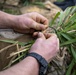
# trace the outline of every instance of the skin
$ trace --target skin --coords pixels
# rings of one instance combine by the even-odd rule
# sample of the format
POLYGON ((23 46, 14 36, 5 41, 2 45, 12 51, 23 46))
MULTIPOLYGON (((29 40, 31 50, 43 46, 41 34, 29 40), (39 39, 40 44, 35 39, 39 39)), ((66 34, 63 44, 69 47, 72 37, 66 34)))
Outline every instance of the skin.
POLYGON ((21 15, 11 15, 0 11, 0 28, 12 28, 12 29, 21 33, 32 33, 36 30, 43 30, 47 28, 48 26, 48 20, 46 18, 39 14, 35 12, 31 13, 29 13, 21 15))
MULTIPOLYGON (((50 34, 46 33, 44 34, 41 32, 33 32, 36 31, 41 30, 41 31, 47 28, 48 26, 48 20, 46 18, 39 14, 35 12, 31 13, 29 13, 22 15, 11 15, 0 11, 0 28, 11 28, 16 31, 23 33, 30 33, 32 32, 34 37, 35 35, 37 38, 37 39, 31 48, 29 52, 29 53, 34 52, 39 54, 43 57, 45 58, 45 59, 48 63, 52 60, 55 55, 56 57, 56 55, 59 50, 59 40, 56 35, 57 34, 50 34)), ((4 71, 0 72, 0 75, 38 75, 39 73, 39 64, 36 59, 30 56, 27 57, 19 63, 4 71)))

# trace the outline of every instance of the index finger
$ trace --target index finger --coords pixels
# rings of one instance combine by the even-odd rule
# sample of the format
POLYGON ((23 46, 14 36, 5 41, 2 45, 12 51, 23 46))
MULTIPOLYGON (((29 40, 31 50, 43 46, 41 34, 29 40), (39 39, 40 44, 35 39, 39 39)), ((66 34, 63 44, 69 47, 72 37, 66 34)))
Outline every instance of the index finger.
POLYGON ((37 22, 48 26, 48 22, 49 23, 47 18, 46 18, 43 16, 39 14, 36 16, 36 20, 37 22))

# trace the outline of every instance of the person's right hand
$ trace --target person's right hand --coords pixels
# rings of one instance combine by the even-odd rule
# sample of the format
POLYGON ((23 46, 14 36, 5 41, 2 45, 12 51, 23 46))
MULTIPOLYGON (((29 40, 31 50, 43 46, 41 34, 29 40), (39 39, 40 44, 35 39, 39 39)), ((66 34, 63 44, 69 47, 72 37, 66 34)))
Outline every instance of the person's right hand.
POLYGON ((31 48, 29 52, 31 52, 29 53, 33 52, 40 54, 43 58, 44 57, 49 63, 51 59, 52 60, 53 57, 56 56, 56 55, 59 50, 59 40, 56 35, 57 34, 44 34, 40 32, 35 35, 38 35, 38 38, 31 48))
POLYGON ((40 30, 41 31, 45 30, 48 26, 48 19, 43 16, 40 14, 36 12, 30 12, 32 13, 27 13, 22 15, 12 16, 14 17, 14 21, 12 22, 14 22, 12 26, 11 24, 11 28, 13 28, 13 30, 14 30, 21 33, 32 33, 37 30, 38 32, 40 30))

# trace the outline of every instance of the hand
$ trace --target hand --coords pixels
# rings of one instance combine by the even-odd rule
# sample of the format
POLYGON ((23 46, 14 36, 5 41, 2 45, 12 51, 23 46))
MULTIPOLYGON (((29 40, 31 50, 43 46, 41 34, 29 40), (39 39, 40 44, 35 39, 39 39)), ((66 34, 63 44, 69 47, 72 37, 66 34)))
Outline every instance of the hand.
POLYGON ((48 20, 46 18, 39 14, 35 12, 31 12, 33 13, 29 13, 22 15, 16 16, 15 19, 15 24, 13 25, 13 29, 16 31, 23 33, 32 33, 36 30, 43 30, 47 28, 48 26, 48 20))
POLYGON ((31 48, 29 52, 34 52, 39 54, 45 58, 49 63, 51 59, 52 60, 53 57, 56 56, 56 55, 59 50, 59 40, 55 34, 44 34, 40 32, 37 34, 35 35, 38 35, 38 38, 31 48))

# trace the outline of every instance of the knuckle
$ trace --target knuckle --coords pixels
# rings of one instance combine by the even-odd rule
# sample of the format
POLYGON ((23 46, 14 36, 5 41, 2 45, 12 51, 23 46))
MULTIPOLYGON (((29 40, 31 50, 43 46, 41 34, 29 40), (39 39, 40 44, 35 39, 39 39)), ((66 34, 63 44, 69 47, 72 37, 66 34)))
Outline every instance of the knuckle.
POLYGON ((35 12, 32 12, 33 15, 34 13, 34 15, 39 13, 35 12))
POLYGON ((43 39, 41 38, 39 38, 39 41, 43 41, 43 39))
POLYGON ((39 38, 35 41, 42 42, 44 40, 41 38, 39 38))

